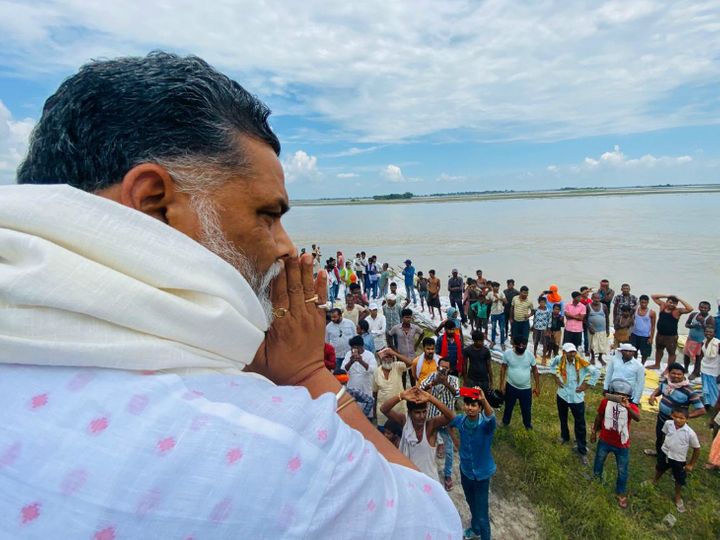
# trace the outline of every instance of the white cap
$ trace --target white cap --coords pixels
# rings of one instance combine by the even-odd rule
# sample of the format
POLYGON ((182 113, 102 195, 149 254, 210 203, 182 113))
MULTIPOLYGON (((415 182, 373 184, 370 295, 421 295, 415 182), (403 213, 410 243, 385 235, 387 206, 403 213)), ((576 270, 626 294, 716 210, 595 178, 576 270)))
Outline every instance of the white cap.
POLYGON ((635 352, 638 350, 632 344, 628 343, 622 343, 618 348, 619 351, 628 351, 635 352))
POLYGON ((385 300, 390 300, 395 301, 396 299, 396 295, 394 294, 388 294, 385 298, 387 299, 385 300))
POLYGON ((577 352, 577 350, 576 346, 572 343, 567 343, 563 344, 562 348, 564 352, 577 352))
POLYGON ((376 310, 378 309, 378 305, 375 303, 370 303, 369 305, 369 309, 372 310, 376 310))

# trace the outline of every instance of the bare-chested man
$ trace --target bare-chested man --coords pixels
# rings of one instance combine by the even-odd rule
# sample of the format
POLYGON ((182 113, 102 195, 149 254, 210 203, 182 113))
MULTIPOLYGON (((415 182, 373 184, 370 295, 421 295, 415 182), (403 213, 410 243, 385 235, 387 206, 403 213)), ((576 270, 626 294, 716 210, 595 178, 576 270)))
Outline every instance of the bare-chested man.
POLYGON ((693 311, 692 306, 684 300, 672 295, 653 294, 650 298, 660 307, 657 325, 655 360, 655 364, 647 367, 650 369, 659 369, 665 349, 668 353, 668 365, 675 362, 677 349, 678 331, 678 324, 680 317, 693 311), (679 303, 683 305, 682 309, 678 307, 679 303))

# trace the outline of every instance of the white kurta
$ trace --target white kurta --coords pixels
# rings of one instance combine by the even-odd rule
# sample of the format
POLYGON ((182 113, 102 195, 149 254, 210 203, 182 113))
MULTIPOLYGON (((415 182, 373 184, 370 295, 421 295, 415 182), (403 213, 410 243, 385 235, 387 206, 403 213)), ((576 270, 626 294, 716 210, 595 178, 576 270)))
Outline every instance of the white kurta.
POLYGON ((195 242, 154 219, 110 201, 64 186, 0 186, 0 520, 0 538, 126 539, 327 538, 461 538, 460 517, 441 486, 417 472, 390 463, 335 413, 335 397, 328 393, 313 401, 304 388, 278 387, 265 379, 240 371, 251 360, 267 329, 258 300, 238 272, 195 242))

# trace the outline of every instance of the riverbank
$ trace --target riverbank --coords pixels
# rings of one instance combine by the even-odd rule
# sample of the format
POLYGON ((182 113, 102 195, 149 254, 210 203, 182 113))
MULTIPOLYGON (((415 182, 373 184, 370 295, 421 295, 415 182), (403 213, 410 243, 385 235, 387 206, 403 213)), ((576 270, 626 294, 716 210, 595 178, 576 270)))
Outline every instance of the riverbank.
POLYGON ((357 205, 433 203, 526 199, 541 199, 610 196, 625 196, 704 193, 720 193, 720 184, 710 184, 706 185, 682 185, 606 188, 570 188, 555 190, 516 191, 502 192, 488 192, 424 196, 417 195, 407 199, 375 199, 371 197, 301 200, 291 200, 291 206, 334 206, 357 205))

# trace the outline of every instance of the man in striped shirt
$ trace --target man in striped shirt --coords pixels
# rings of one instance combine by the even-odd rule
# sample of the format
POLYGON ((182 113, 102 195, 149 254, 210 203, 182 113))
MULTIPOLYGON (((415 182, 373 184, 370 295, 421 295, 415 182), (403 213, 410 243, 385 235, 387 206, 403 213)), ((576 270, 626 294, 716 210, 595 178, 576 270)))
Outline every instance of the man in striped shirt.
MULTIPOLYGON (((449 374, 450 366, 449 358, 440 358, 438 370, 430 374, 421 385, 422 389, 429 392, 451 410, 455 411, 455 402, 459 394, 459 378, 449 374)), ((438 430, 442 443, 438 440, 438 455, 442 458, 443 452, 440 446, 444 447, 445 464, 444 469, 444 483, 446 490, 450 491, 452 487, 452 470, 454 446, 448 429, 446 425, 438 430)), ((436 406, 430 403, 428 414, 428 419, 441 414, 436 406)))

